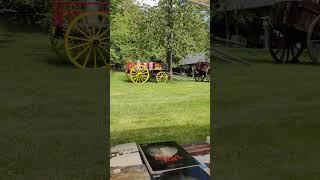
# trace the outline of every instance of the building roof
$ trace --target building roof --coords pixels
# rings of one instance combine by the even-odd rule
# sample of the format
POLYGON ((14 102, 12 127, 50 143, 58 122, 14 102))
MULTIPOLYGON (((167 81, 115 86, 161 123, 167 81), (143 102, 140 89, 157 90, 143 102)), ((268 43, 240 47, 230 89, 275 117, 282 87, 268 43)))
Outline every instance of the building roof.
POLYGON ((185 65, 194 64, 198 62, 210 62, 210 59, 206 57, 205 53, 196 53, 198 54, 187 55, 180 63, 180 65, 185 65))
POLYGON ((251 9, 263 7, 266 7, 271 6, 276 3, 285 0, 225 0, 225 2, 222 2, 220 8, 219 7, 217 11, 231 11, 236 10, 251 9))
POLYGON ((208 6, 209 8, 210 4, 210 0, 187 0, 190 2, 201 5, 206 6, 208 6))

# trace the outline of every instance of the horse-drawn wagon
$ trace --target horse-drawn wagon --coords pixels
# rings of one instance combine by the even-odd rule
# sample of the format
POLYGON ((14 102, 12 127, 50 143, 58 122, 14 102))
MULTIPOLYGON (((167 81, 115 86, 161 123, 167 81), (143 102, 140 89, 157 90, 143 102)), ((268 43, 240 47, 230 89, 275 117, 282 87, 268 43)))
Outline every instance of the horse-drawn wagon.
POLYGON ((77 68, 90 68, 107 67, 109 60, 109 49, 108 45, 109 39, 109 2, 99 2, 95 0, 72 1, 66 0, 52 0, 53 14, 53 24, 51 30, 51 43, 52 47, 56 52, 58 54, 69 59, 77 68))
POLYGON ((128 79, 134 83, 143 83, 147 82, 150 78, 155 78, 158 83, 166 83, 168 79, 167 69, 166 65, 163 64, 159 62, 141 62, 137 61, 139 62, 127 62, 126 66, 125 67, 125 72, 128 79))
POLYGON ((275 4, 270 31, 270 35, 269 46, 270 53, 275 61, 281 63, 298 62, 300 57, 305 49, 307 49, 309 53, 310 58, 314 63, 319 62, 320 58, 320 4, 319 0, 302 0, 300 1, 286 1, 280 2, 275 4))

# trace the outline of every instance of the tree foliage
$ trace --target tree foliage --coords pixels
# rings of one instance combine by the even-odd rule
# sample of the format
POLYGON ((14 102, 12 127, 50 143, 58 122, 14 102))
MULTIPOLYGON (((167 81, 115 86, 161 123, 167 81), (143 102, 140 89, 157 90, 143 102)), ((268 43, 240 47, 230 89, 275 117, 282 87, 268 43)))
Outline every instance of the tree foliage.
POLYGON ((0 9, 4 9, 17 11, 16 12, 15 17, 16 17, 15 21, 19 20, 23 21, 28 24, 48 24, 51 16, 50 17, 50 13, 51 7, 50 0, 0 0, 0 9))
POLYGON ((178 62, 185 56, 188 54, 203 52, 209 49, 209 22, 204 20, 205 13, 201 13, 201 11, 208 11, 210 10, 197 5, 189 4, 176 0, 160 0, 159 6, 153 7, 148 7, 146 6, 140 7, 130 0, 113 1, 111 31, 111 46, 112 62, 116 64, 131 60, 131 61, 142 60, 146 61, 151 60, 166 61, 168 48, 173 50, 173 61, 178 62), (173 6, 169 6, 171 2, 173 6))

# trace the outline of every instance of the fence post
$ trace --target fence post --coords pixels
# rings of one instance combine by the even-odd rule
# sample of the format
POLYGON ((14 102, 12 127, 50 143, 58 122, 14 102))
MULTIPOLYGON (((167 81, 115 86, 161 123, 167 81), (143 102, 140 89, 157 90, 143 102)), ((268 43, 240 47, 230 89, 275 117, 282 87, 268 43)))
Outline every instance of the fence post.
POLYGON ((267 48, 265 49, 269 48, 269 36, 270 32, 269 34, 270 27, 269 29, 270 25, 270 17, 268 16, 260 18, 263 20, 264 38, 264 48, 267 48))

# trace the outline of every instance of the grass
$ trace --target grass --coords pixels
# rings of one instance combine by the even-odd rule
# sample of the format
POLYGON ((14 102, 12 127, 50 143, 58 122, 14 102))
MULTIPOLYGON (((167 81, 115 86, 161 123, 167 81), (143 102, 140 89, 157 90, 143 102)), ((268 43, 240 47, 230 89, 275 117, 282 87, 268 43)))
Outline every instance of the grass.
POLYGON ((59 59, 50 47, 48 35, 44 34, 5 31, 3 27, 0 32, 0 52, 1 56, 0 67, 1 90, 0 97, 0 155, 0 179, 80 179, 76 177, 93 179, 99 176, 105 177, 106 167, 106 128, 106 72, 98 70, 90 70, 82 71, 59 59))
MULTIPOLYGON (((216 159, 216 165, 214 171, 216 179, 242 179, 246 180, 265 179, 318 179, 320 171, 316 168, 320 162, 317 158, 320 147, 318 141, 320 137, 319 130, 320 126, 319 117, 320 98, 319 93, 320 85, 319 66, 306 63, 296 64, 274 64, 268 52, 264 50, 236 49, 229 49, 230 53, 241 57, 251 63, 251 67, 240 65, 216 63, 215 70, 215 82, 214 86, 215 106, 214 140, 216 141, 215 153, 216 159)), ((302 59, 307 62, 307 53, 302 59)))
POLYGON ((209 134, 210 128, 210 83, 206 82, 196 82, 191 79, 184 81, 172 81, 165 84, 160 84, 153 82, 148 82, 144 84, 135 84, 128 82, 124 72, 113 72, 111 75, 111 122, 110 126, 111 130, 111 144, 115 144, 131 142, 144 143, 150 142, 174 140, 181 144, 195 142, 204 141, 209 134))

